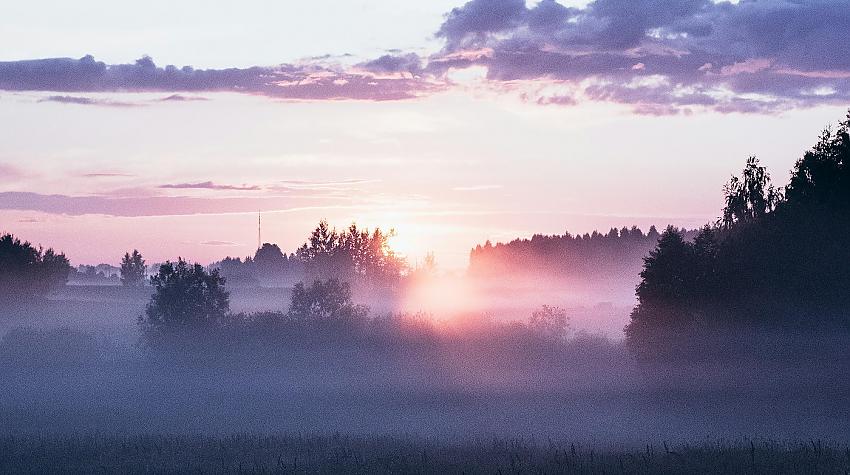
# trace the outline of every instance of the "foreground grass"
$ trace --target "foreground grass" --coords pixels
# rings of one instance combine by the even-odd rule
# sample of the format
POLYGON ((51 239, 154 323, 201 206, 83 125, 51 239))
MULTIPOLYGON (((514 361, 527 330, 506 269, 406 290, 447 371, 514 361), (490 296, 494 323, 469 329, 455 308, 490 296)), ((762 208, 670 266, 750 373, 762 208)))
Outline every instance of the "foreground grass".
POLYGON ((261 436, 240 435, 221 438, 194 436, 80 437, 0 437, 0 472, 6 473, 534 473, 847 473, 850 469, 850 448, 813 441, 808 443, 750 442, 723 442, 675 446, 664 444, 637 449, 600 449, 548 442, 543 444, 519 440, 499 439, 446 446, 430 440, 382 437, 364 438, 340 436, 261 436))

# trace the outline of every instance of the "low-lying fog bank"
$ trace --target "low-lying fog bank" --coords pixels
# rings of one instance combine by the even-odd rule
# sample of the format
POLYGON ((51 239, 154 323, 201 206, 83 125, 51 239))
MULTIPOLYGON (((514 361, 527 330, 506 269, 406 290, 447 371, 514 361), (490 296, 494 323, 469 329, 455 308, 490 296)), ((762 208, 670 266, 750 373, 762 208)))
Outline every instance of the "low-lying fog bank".
MULTIPOLYGON (((0 344, 0 428, 11 434, 76 434, 203 433, 208 434, 297 432, 302 433, 390 434, 432 436, 451 440, 485 436, 558 438, 628 444, 662 440, 682 442, 707 438, 765 437, 785 439, 831 438, 844 441, 850 434, 850 387, 846 379, 847 360, 794 357, 794 348, 809 352, 816 345, 823 355, 841 353, 826 351, 823 337, 804 342, 764 338, 762 358, 731 358, 714 361, 637 363, 620 342, 580 333, 561 338, 526 324, 469 319, 461 323, 439 323, 417 316, 377 317, 355 322, 300 323, 277 320, 269 318, 234 322, 220 330, 173 336, 153 347, 145 343, 122 344, 102 334, 64 329, 42 330, 16 329, 6 334, 0 344), (779 342, 787 351, 770 348, 779 342)), ((748 346, 757 340, 742 338, 748 346)))

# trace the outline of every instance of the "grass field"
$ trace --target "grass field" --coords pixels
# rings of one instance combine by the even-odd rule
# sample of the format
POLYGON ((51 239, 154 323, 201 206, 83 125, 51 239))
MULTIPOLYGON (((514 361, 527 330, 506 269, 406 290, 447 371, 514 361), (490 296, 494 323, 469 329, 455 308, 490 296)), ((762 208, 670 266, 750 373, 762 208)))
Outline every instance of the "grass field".
POLYGON ((565 443, 498 439, 450 444, 415 438, 324 436, 264 436, 239 435, 220 438, 198 436, 70 437, 0 437, 0 472, 5 473, 500 473, 504 474, 573 473, 635 473, 640 474, 673 473, 734 474, 825 473, 845 474, 850 470, 850 450, 845 446, 814 441, 796 443, 767 441, 706 442, 693 445, 652 444, 642 448, 592 447, 565 443))

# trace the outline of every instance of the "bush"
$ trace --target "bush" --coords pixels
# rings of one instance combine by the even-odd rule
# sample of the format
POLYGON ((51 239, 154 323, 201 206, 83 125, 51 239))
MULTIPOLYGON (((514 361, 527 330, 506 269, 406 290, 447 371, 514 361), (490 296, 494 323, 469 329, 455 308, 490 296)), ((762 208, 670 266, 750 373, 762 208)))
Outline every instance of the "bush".
POLYGON ((318 280, 308 287, 301 283, 296 284, 293 290, 290 307, 287 314, 289 318, 296 320, 336 320, 349 321, 362 320, 367 316, 369 311, 367 307, 360 305, 355 305, 352 300, 350 284, 334 279, 323 281, 318 280))
POLYGON ((543 305, 542 307, 534 311, 529 321, 529 326, 531 330, 536 332, 547 338, 554 340, 565 340, 570 330, 569 318, 565 309, 547 305, 543 305))
POLYGON ((145 315, 140 320, 144 333, 149 336, 185 330, 194 330, 215 328, 224 321, 229 311, 229 294, 224 288, 225 280, 215 269, 208 274, 200 264, 191 265, 180 258, 177 263, 167 262, 161 265, 157 275, 151 276, 151 284, 154 288, 154 293, 146 308, 145 315))

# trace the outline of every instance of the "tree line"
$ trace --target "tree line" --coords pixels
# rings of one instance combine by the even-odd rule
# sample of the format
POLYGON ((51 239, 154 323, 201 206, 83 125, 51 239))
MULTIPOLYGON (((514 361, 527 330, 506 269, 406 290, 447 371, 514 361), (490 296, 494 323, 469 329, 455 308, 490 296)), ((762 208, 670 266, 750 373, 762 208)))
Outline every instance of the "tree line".
POLYGON ((255 254, 244 259, 229 257, 210 265, 235 285, 257 285, 290 286, 299 282, 334 279, 369 288, 395 288, 409 271, 406 262, 391 249, 389 241, 395 231, 385 232, 378 228, 372 230, 359 228, 355 223, 340 231, 330 227, 323 219, 310 234, 306 242, 292 253, 285 254, 277 244, 264 243, 255 254))
MULTIPOLYGON (((622 279, 637 275, 642 265, 642 258, 657 245, 660 234, 653 225, 646 234, 636 226, 619 228, 612 228, 606 233, 597 232, 574 235, 568 232, 561 235, 550 235, 536 234, 529 239, 517 239, 510 242, 493 244, 489 241, 470 250, 469 273, 477 277, 497 277, 507 275, 535 277, 557 280, 567 280, 591 282, 606 279, 622 279)), ((698 231, 678 230, 687 239, 692 239, 698 231)))
MULTIPOLYGON (((403 258, 395 254, 388 242, 395 232, 387 233, 378 228, 373 231, 359 228, 355 223, 341 231, 331 228, 326 221, 321 221, 311 233, 306 242, 293 253, 285 254, 277 244, 266 243, 253 255, 244 259, 228 257, 209 266, 207 270, 216 270, 233 285, 239 286, 260 284, 287 287, 303 281, 334 279, 369 288, 394 288, 410 270, 403 258)), ((126 287, 142 287, 149 283, 148 274, 151 269, 138 249, 124 253, 116 276, 109 275, 99 266, 82 266, 74 269, 65 255, 56 251, 35 246, 8 233, 0 235, 0 304, 15 302, 23 304, 44 299, 49 292, 63 287, 71 278, 74 282, 96 284, 120 284, 126 287)), ((153 272, 159 272, 159 266, 153 266, 153 272)))
POLYGON ((636 292, 638 301, 626 330, 627 343, 634 352, 645 359, 676 355, 692 356, 704 352, 706 338, 719 335, 726 346, 741 335, 742 329, 769 330, 791 335, 850 329, 850 178, 850 119, 849 115, 835 130, 826 129, 815 145, 796 162, 787 186, 781 189, 773 186, 768 172, 755 157, 748 158, 741 176, 734 177, 724 186, 725 206, 717 222, 706 225, 691 242, 678 230, 669 227, 661 236, 655 249, 646 257, 636 292))
POLYGON ((69 261, 64 254, 56 252, 51 248, 45 249, 37 247, 10 234, 6 233, 0 236, 0 305, 5 307, 25 305, 45 298, 50 291, 65 285, 71 268, 69 261))

